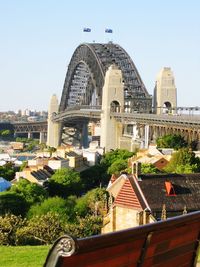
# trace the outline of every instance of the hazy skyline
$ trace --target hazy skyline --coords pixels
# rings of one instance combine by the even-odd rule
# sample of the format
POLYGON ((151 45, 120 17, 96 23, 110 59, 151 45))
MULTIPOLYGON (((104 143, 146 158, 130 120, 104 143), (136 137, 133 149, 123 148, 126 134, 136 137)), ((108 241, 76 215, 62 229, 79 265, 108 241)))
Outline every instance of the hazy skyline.
POLYGON ((149 0, 100 1, 90 0, 81 1, 47 0, 40 1, 12 0, 0 1, 0 49, 1 53, 0 68, 0 111, 27 109, 47 110, 51 95, 55 93, 60 99, 68 64, 75 49, 81 42, 106 42, 110 40, 120 45, 128 52, 137 68, 149 93, 153 93, 156 76, 162 67, 171 67, 175 77, 178 100, 178 106, 200 106, 200 15, 200 0, 171 0, 167 1, 149 0), (113 28, 113 34, 104 34, 105 28, 113 28), (83 33, 84 26, 92 29, 91 33, 83 33))

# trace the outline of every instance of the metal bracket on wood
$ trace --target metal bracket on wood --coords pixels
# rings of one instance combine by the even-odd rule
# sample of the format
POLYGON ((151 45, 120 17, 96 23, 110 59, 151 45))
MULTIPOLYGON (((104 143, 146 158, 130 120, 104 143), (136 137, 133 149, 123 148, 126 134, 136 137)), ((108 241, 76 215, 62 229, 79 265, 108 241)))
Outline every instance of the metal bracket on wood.
POLYGON ((197 239, 197 243, 195 251, 194 259, 193 264, 192 266, 195 267, 197 264, 198 257, 200 250, 200 231, 197 239))
POLYGON ((137 263, 137 267, 142 267, 144 262, 147 250, 150 244, 151 238, 152 238, 153 232, 149 232, 147 236, 141 251, 140 257, 137 263))

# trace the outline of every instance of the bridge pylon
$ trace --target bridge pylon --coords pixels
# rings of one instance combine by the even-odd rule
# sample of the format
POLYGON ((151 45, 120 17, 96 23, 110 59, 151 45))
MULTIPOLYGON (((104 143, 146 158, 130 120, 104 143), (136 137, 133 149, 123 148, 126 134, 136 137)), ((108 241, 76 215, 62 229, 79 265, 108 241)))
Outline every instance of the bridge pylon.
POLYGON ((177 88, 176 90, 174 75, 170 67, 164 67, 159 73, 156 80, 156 84, 154 90, 154 113, 159 114, 172 113, 170 114, 176 113, 177 103, 177 88))
POLYGON ((102 103, 101 126, 101 145, 105 150, 105 152, 109 151, 112 149, 117 149, 119 146, 119 140, 122 135, 122 123, 116 121, 114 117, 110 116, 112 112, 123 112, 124 106, 124 89, 122 77, 122 72, 117 66, 113 64, 109 68, 106 73, 105 78, 105 82, 102 91, 102 103))
POLYGON ((47 146, 53 147, 56 148, 59 146, 60 140, 60 135, 61 123, 57 122, 53 122, 52 119, 52 114, 58 112, 58 108, 59 106, 57 96, 54 94, 51 98, 48 111, 48 123, 47 140, 47 146))

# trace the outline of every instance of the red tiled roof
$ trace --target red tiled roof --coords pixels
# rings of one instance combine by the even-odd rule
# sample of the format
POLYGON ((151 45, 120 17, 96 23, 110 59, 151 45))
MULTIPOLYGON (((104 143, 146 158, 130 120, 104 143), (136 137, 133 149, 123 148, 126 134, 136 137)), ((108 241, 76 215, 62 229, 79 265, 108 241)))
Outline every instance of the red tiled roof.
POLYGON ((114 205, 127 207, 132 208, 142 208, 137 196, 131 184, 129 179, 126 179, 126 180, 119 192, 114 202, 114 205))

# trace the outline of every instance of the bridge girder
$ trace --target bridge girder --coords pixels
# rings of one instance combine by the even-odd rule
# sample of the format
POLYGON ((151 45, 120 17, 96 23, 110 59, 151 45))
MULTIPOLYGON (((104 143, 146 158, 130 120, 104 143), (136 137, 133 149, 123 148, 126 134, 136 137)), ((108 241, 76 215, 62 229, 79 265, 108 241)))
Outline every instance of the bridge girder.
POLYGON ((40 122, 18 122, 13 124, 14 128, 14 132, 17 133, 21 133, 38 132, 38 133, 42 132, 46 133, 47 131, 47 121, 42 121, 40 122))

